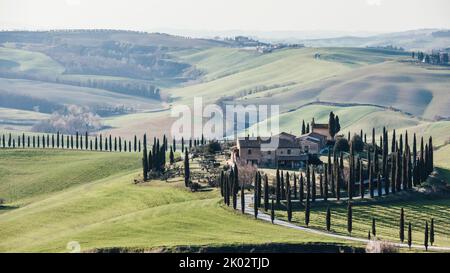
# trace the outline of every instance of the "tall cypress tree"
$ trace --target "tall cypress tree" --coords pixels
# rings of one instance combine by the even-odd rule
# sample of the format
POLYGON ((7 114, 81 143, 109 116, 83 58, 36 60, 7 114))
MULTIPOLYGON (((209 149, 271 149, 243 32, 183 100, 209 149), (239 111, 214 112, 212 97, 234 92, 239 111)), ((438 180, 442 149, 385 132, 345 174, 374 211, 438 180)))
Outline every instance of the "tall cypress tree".
POLYGON ((372 219, 372 234, 375 238, 376 236, 376 221, 374 217, 372 219))
POLYGON ((187 150, 185 153, 184 168, 184 176, 185 186, 188 187, 190 182, 190 173, 189 158, 187 150))
POLYGON ((305 225, 308 226, 310 221, 310 199, 308 195, 308 193, 306 198, 305 213, 305 225))
POLYGON ((327 231, 330 231, 331 227, 331 213, 329 205, 327 208, 326 217, 326 227, 327 231))
POLYGON ((347 212, 347 229, 348 233, 350 233, 351 235, 352 229, 352 205, 350 201, 348 201, 347 212))
POLYGON ((169 154, 170 165, 173 165, 175 162, 174 156, 173 149, 174 148, 170 147, 170 156, 169 154))
POLYGON ((258 213, 258 207, 256 202, 257 198, 257 192, 255 188, 254 193, 254 205, 253 203, 254 211, 254 215, 255 219, 257 219, 258 213))
POLYGON ((407 241, 409 248, 411 248, 412 242, 412 229, 411 222, 409 222, 408 225, 408 236, 407 241))
POLYGON ((324 201, 327 201, 328 197, 328 166, 329 165, 325 164, 324 177, 324 193, 323 197, 324 201))
POLYGON ((312 202, 315 202, 316 198, 316 180, 315 171, 313 167, 312 170, 312 177, 311 192, 312 202))
POLYGON ((275 218, 274 203, 274 198, 271 198, 271 222, 273 225, 275 218))
POLYGON ((404 210, 402 207, 401 210, 399 225, 399 233, 400 241, 403 242, 404 242, 404 210))
POLYGON ((302 202, 303 202, 304 196, 304 182, 303 175, 304 174, 300 173, 299 186, 299 201, 302 202))
POLYGON ((429 240, 428 235, 429 237, 428 230, 428 221, 426 221, 425 229, 424 238, 424 245, 427 252, 428 248, 428 238, 429 240))
POLYGON ((292 220, 292 208, 291 195, 290 188, 288 185, 287 190, 287 211, 288 221, 291 222, 292 220))
POLYGON ((293 176, 293 180, 294 178, 293 183, 294 199, 297 199, 297 176, 294 171, 293 176))
POLYGON ((242 214, 245 214, 245 197, 244 182, 243 182, 241 186, 241 191, 240 195, 241 199, 241 210, 242 214))
POLYGON ((358 165, 359 174, 360 192, 361 199, 364 199, 365 195, 364 179, 363 172, 363 166, 362 161, 360 158, 358 165))
POLYGON ((280 204, 280 196, 281 198, 280 193, 281 189, 280 174, 279 170, 277 167, 276 176, 276 203, 279 204, 280 204))
POLYGON ((267 174, 265 174, 264 179, 264 207, 265 211, 268 211, 269 205, 269 191, 268 178, 267 174))
POLYGON ((435 219, 431 218, 430 231, 430 243, 432 247, 433 245, 435 237, 434 234, 435 233, 434 226, 434 220, 435 219))

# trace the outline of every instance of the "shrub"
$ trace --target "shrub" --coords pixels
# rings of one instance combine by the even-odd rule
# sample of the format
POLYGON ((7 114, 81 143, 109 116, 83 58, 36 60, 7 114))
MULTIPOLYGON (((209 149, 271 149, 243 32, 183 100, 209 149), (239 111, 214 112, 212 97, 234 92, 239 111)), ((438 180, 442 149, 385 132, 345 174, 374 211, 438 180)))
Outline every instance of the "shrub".
POLYGON ((355 136, 354 134, 351 140, 351 143, 355 152, 362 152, 364 148, 364 143, 360 135, 355 134, 355 136))
POLYGON ((207 151, 211 154, 213 154, 217 152, 220 152, 221 150, 221 146, 219 142, 215 141, 214 141, 210 143, 209 143, 207 147, 207 151))
POLYGON ((393 244, 387 241, 375 240, 371 240, 367 245, 365 251, 366 249, 366 253, 394 253, 398 252, 398 247, 397 247, 393 244))
POLYGON ((198 183, 196 182, 192 182, 189 184, 189 188, 190 188, 192 192, 196 192, 200 189, 201 189, 202 186, 198 183))
POLYGON ((337 140, 334 145, 334 151, 337 152, 348 152, 349 150, 349 144, 346 138, 341 138, 337 140))

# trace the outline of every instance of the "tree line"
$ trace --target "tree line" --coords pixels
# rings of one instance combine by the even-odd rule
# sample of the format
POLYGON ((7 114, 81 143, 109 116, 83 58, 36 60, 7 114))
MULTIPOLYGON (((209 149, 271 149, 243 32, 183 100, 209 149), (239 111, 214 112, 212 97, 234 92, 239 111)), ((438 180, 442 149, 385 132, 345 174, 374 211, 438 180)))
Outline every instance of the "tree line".
POLYGON ((0 147, 5 148, 47 148, 72 149, 96 151, 123 152, 141 152, 141 140, 135 135, 133 140, 127 140, 120 137, 110 135, 108 136, 103 136, 102 134, 94 136, 89 136, 88 132, 80 133, 76 132, 76 135, 65 135, 59 132, 55 134, 46 134, 38 135, 40 134, 27 135, 24 133, 20 134, 15 137, 14 138, 10 132, 8 135, 2 134, 0 147))

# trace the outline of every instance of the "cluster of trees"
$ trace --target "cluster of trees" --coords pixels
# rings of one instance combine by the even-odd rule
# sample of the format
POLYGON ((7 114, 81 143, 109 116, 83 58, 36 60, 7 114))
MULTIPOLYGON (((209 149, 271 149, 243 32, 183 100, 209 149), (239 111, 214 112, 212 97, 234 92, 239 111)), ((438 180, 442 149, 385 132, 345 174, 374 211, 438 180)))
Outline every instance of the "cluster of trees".
POLYGON ((334 138, 335 135, 339 132, 341 128, 339 120, 339 117, 332 112, 330 112, 329 117, 329 121, 328 123, 330 136, 334 138))
MULTIPOLYGON (((153 142, 152 148, 147 152, 147 137, 144 133, 143 140, 143 155, 142 159, 143 173, 143 177, 144 181, 148 180, 150 173, 156 173, 158 174, 164 172, 166 164, 166 153, 168 150, 168 140, 164 134, 161 144, 159 138, 154 137, 153 142)), ((171 147, 170 152, 171 150, 170 157, 169 156, 172 165, 174 162, 173 148, 171 147)))
POLYGON ((95 131, 99 130, 103 127, 99 116, 91 112, 87 107, 83 107, 75 105, 66 105, 63 109, 53 112, 49 119, 43 120, 37 123, 32 127, 32 131, 37 132, 45 132, 54 133, 58 132, 66 134, 74 134, 78 131, 95 131))
POLYGON ((428 54, 421 52, 412 52, 412 57, 413 59, 417 58, 418 61, 430 64, 441 65, 448 65, 449 61, 449 54, 446 52, 438 52, 430 54, 428 54))
POLYGON ((6 137, 3 133, 1 139, 1 148, 50 148, 71 149, 75 149, 95 151, 124 152, 141 152, 141 142, 135 135, 133 141, 124 139, 120 137, 113 137, 112 135, 104 136, 101 134, 97 136, 89 136, 87 130, 84 134, 77 132, 72 135, 68 135, 58 132, 56 134, 28 135, 24 133, 14 138, 10 132, 6 137))
MULTIPOLYGON (((329 115, 328 128, 330 135, 330 136, 334 138, 335 135, 339 132, 341 128, 339 119, 338 115, 336 115, 331 111, 329 115)), ((310 128, 310 124, 304 122, 306 121, 302 120, 301 130, 301 134, 307 134, 311 132, 312 128, 310 128)), ((315 124, 314 117, 311 124, 311 126, 315 124)))
POLYGON ((24 79, 36 81, 41 81, 60 84, 82 87, 101 89, 117 93, 160 100, 160 89, 155 86, 154 85, 142 80, 116 80, 98 79, 94 78, 86 80, 80 78, 55 75, 33 74, 11 71, 0 71, 0 76, 5 78, 16 79, 24 79))
POLYGON ((189 160, 189 153, 196 147, 205 145, 207 142, 202 134, 201 139, 189 139, 187 147, 183 137, 180 144, 174 136, 171 146, 165 134, 161 142, 159 138, 153 137, 153 145, 151 145, 151 149, 148 149, 146 133, 143 137, 143 145, 142 168, 144 181, 148 181, 153 175, 158 177, 165 172, 167 160, 165 155, 169 152, 169 164, 172 165, 175 163, 175 153, 177 149, 177 143, 181 148, 181 152, 184 153, 184 174, 186 187, 191 187, 189 160))

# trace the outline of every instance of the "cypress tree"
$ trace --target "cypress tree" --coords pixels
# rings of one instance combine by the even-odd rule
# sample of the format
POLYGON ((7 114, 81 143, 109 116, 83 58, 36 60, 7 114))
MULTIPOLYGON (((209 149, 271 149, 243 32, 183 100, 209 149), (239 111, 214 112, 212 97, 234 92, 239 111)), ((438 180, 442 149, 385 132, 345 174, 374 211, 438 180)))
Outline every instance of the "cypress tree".
POLYGON ((185 154, 184 167, 184 176, 185 186, 188 187, 190 182, 190 171, 189 160, 188 153, 186 150, 185 154))
POLYGON ((324 193, 323 197, 324 201, 327 201, 328 195, 328 166, 329 165, 325 164, 324 181, 324 193))
POLYGON ((268 178, 267 174, 265 174, 264 179, 264 207, 265 211, 268 211, 269 205, 269 193, 268 178))
POLYGON ((378 173, 377 178, 377 187, 378 197, 381 197, 382 195, 382 190, 381 179, 381 175, 382 174, 378 173))
POLYGON ((432 247, 433 245, 435 237, 434 234, 435 233, 434 226, 434 220, 435 219, 431 218, 430 229, 430 243, 432 247))
POLYGON ((281 189, 280 174, 279 170, 277 167, 276 176, 276 203, 279 204, 280 204, 280 193, 281 189))
POLYGON ((313 167, 312 170, 312 180, 311 189, 312 187, 311 192, 312 202, 315 202, 316 196, 316 180, 315 171, 313 167))
POLYGON ((96 135, 95 140, 95 146, 94 144, 95 148, 95 152, 96 151, 98 150, 98 140, 96 135))
POLYGON ((182 146, 181 151, 184 152, 184 137, 182 137, 181 142, 181 148, 182 146))
POLYGON ((365 195, 364 181, 363 172, 363 166, 362 161, 360 158, 358 165, 359 173, 360 191, 361 200, 362 199, 364 199, 365 195))
POLYGON ((220 188, 221 195, 223 198, 224 194, 224 172, 222 169, 220 176, 219 184, 220 188))
MULTIPOLYGON (((110 133, 109 138, 109 151, 112 152, 112 144, 113 146, 112 141, 112 137, 110 133)), ((139 148, 138 152, 141 152, 140 141, 139 139, 139 148)))
POLYGON ((369 176, 368 180, 369 184, 369 189, 370 197, 373 198, 374 198, 374 194, 373 179, 373 172, 371 167, 369 165, 369 176))
POLYGON ((376 221, 374 217, 372 219, 372 234, 375 238, 376 236, 376 221))
POLYGON ((400 241, 403 242, 404 242, 404 211, 402 207, 401 209, 400 219, 399 228, 400 228, 399 233, 400 241))
POLYGON ((99 150, 102 151, 103 149, 103 139, 102 134, 100 134, 99 139, 99 150))
MULTIPOLYGON (((340 194, 341 180, 341 174, 340 172, 344 170, 342 169, 336 165, 334 165, 335 172, 334 172, 336 176, 336 191, 335 189, 336 198, 339 202, 340 198, 340 194)), ((333 175, 332 176, 333 178, 333 175)))
POLYGON ((391 163, 391 182, 390 180, 391 186, 391 190, 394 195, 396 191, 396 159, 397 155, 396 154, 392 154, 391 163))
POLYGON ((305 209, 305 225, 308 226, 310 221, 310 199, 308 195, 307 193, 307 195, 305 209))
POLYGON ((319 175, 319 187, 320 195, 323 199, 324 195, 324 191, 323 182, 323 177, 321 173, 319 175))
POLYGON ((76 135, 75 148, 78 149, 79 147, 79 135, 77 130, 76 135))
POLYGON ((408 170, 408 159, 407 161, 408 156, 406 151, 406 149, 402 158, 402 162, 401 167, 402 165, 401 182, 403 190, 406 190, 408 187, 407 168, 408 170))
POLYGON ((144 181, 147 181, 148 179, 148 161, 147 157, 146 148, 144 147, 142 162, 143 166, 143 177, 144 181))
POLYGON ((327 208, 326 217, 326 227, 327 231, 330 231, 331 227, 331 213, 329 205, 327 208))
POLYGON ((290 187, 287 187, 287 211, 288 221, 291 222, 292 220, 292 209, 291 196, 290 187))
POLYGON ((173 165, 175 163, 173 149, 174 148, 170 147, 170 156, 169 154, 170 161, 170 165, 173 165))
POLYGON ((258 191, 254 190, 254 205, 253 203, 254 211, 254 215, 255 219, 257 219, 258 213, 258 207, 256 203, 257 197, 257 192, 258 191))
POLYGON ((408 236, 407 241, 409 248, 411 248, 412 242, 412 229, 411 222, 409 222, 408 225, 408 236))
POLYGON ((304 196, 304 182, 303 175, 304 174, 300 173, 299 186, 299 201, 302 202, 303 202, 304 196))
POLYGON ((88 133, 86 130, 85 135, 85 150, 88 150, 88 133))
POLYGON ((281 171, 281 190, 280 188, 281 192, 281 200, 286 200, 285 184, 284 179, 284 173, 285 172, 281 171))
POLYGON ((271 198, 271 222, 273 225, 275 217, 274 206, 274 198, 271 198))
POLYGON ((347 212, 347 229, 348 233, 350 233, 351 235, 352 229, 352 206, 350 201, 348 201, 347 212))
POLYGON ((241 199, 241 210, 242 214, 245 214, 245 197, 244 182, 243 182, 241 186, 241 191, 240 195, 241 199))
POLYGON ((311 190, 310 175, 310 171, 309 166, 307 166, 306 173, 306 199, 311 200, 311 190))
POLYGON ((294 179, 293 183, 294 199, 297 199, 297 177, 294 171, 293 175, 293 179, 294 179))
POLYGON ((424 240, 424 245, 427 252, 428 249, 428 234, 429 236, 428 231, 428 221, 426 221, 425 229, 424 240))
POLYGON ((176 140, 174 135, 173 140, 173 149, 175 153, 176 150, 176 140))
POLYGON ((306 121, 302 120, 301 133, 302 135, 306 134, 306 131, 305 122, 306 121))
POLYGON ((258 182, 257 193, 257 198, 258 208, 261 207, 262 190, 262 177, 260 173, 258 171, 258 177, 257 184, 258 182))

